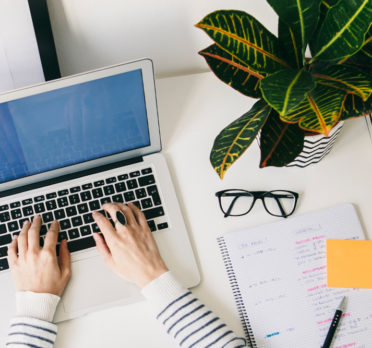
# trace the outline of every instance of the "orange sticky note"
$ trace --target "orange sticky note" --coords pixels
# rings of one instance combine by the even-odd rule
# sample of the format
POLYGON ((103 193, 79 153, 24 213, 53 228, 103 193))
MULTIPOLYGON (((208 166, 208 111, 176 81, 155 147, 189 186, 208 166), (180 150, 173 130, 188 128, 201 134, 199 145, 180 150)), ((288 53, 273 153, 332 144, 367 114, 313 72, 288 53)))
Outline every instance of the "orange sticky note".
POLYGON ((372 241, 360 240, 326 240, 327 260, 327 285, 330 287, 355 288, 372 288, 372 241))

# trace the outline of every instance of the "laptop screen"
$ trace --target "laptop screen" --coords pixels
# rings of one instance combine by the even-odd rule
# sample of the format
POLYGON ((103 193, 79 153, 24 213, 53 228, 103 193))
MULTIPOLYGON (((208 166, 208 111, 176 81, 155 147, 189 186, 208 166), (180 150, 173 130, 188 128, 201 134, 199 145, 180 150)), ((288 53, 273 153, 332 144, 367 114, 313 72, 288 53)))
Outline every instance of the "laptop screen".
POLYGON ((151 145, 150 140, 142 75, 142 71, 139 69, 78 84, 18 99, 6 102, 0 104, 0 183, 110 155, 151 145))

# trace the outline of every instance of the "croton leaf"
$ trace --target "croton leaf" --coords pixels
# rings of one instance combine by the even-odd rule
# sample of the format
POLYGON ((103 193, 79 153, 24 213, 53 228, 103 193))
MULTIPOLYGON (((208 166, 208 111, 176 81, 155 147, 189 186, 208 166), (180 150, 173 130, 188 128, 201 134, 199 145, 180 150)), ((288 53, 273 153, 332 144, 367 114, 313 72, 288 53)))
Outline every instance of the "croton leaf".
POLYGON ((305 94, 315 86, 311 74, 303 69, 299 70, 289 69, 283 69, 262 79, 260 83, 260 88, 263 96, 267 103, 275 109, 279 114, 284 115, 299 104, 305 97, 305 94))
POLYGON ((279 23, 278 28, 280 47, 282 55, 291 66, 299 69, 303 67, 304 55, 302 49, 297 45, 301 41, 299 37, 299 33, 295 31, 289 26, 279 18, 279 23))
POLYGON ((306 98, 295 108, 285 115, 281 115, 281 119, 286 122, 293 123, 298 123, 301 128, 307 131, 321 133, 328 137, 330 131, 338 121, 341 115, 343 102, 346 94, 343 90, 331 88, 320 84, 316 84, 316 87, 309 92, 306 93, 306 98))
POLYGON ((279 16, 281 22, 284 22, 289 27, 288 31, 284 30, 283 25, 279 23, 279 39, 284 33, 292 33, 293 37, 294 43, 300 64, 296 67, 302 67, 304 56, 305 48, 317 25, 319 17, 320 0, 268 0, 268 2, 279 16))
POLYGON ((207 48, 199 52, 205 59, 210 68, 218 78, 243 94, 255 98, 261 97, 259 86, 259 82, 263 77, 263 75, 251 70, 248 65, 236 59, 229 53, 220 48, 215 43, 207 48))
POLYGON ((281 167, 286 165, 293 161, 302 151, 304 143, 305 131, 300 128, 297 124, 290 124, 282 121, 276 111, 272 110, 265 124, 261 130, 260 137, 260 144, 261 154, 260 167, 274 166, 281 167))
POLYGON ((254 104, 250 111, 246 113, 223 129, 216 138, 213 145, 210 156, 210 160, 213 167, 222 180, 227 170, 245 151, 253 141, 264 124, 270 112, 271 108, 265 101, 261 99, 254 104))
POLYGON ((236 10, 220 10, 209 14, 195 26, 204 30, 215 42, 220 47, 231 54, 235 59, 245 63, 253 70, 261 74, 265 74, 274 72, 283 67, 290 67, 280 56, 278 39, 253 17, 244 12, 236 10))
POLYGON ((365 35, 368 30, 371 23, 372 11, 372 0, 339 0, 336 5, 329 9, 315 39, 310 42, 310 48, 313 56, 312 61, 316 58, 322 60, 338 60, 355 54, 363 45, 365 35))
POLYGON ((363 101, 362 99, 357 96, 352 94, 347 94, 346 98, 344 103, 343 112, 341 115, 340 120, 346 120, 352 118, 363 116, 366 116, 372 113, 372 96, 371 96, 366 100, 368 101, 363 101))
POLYGON ((348 93, 355 94, 362 98, 365 102, 372 93, 372 75, 354 67, 342 64, 327 65, 323 64, 315 64, 312 73, 318 84, 322 84, 322 85, 343 90, 348 93))

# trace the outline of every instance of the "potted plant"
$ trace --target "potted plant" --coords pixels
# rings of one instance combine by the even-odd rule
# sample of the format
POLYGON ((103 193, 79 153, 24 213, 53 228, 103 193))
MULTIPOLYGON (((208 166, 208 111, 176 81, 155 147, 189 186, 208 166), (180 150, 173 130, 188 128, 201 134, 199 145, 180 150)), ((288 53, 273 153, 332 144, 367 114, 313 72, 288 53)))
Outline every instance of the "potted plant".
POLYGON ((372 8, 372 0, 267 0, 279 17, 277 38, 252 16, 244 12, 236 10, 220 10, 209 14, 195 26, 206 32, 216 43, 199 52, 206 60, 211 70, 224 82, 245 95, 259 99, 249 111, 223 129, 215 139, 210 157, 211 164, 222 180, 227 170, 245 151, 258 136, 261 153, 260 167, 273 166, 284 166, 293 161, 302 151, 305 135, 309 133, 321 134, 328 137, 332 128, 342 121, 355 117, 367 115, 372 111, 372 32, 371 28, 372 8), (305 50, 309 45, 311 57, 305 57, 305 50))

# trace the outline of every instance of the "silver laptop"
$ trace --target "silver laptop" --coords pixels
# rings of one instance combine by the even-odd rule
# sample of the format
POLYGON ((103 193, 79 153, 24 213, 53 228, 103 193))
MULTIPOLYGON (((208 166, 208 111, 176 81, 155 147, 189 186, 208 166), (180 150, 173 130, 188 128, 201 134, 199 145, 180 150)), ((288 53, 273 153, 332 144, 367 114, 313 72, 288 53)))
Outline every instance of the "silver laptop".
POLYGON ((55 317, 57 322, 80 316, 91 311, 114 305, 120 305, 140 300, 141 296, 138 288, 120 278, 105 266, 95 248, 92 233, 99 230, 92 218, 92 211, 101 209, 104 202, 133 202, 143 211, 167 265, 188 288, 199 283, 199 274, 183 219, 165 160, 161 153, 161 148, 152 60, 145 59, 93 71, 64 78, 0 95, 0 329, 6 331, 8 321, 14 314, 14 288, 7 259, 7 246, 15 235, 19 233, 24 220, 38 214, 42 215, 41 244, 49 225, 54 219, 58 219, 61 227, 60 238, 67 238, 72 257, 72 276, 63 296, 55 317))

